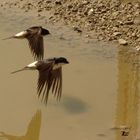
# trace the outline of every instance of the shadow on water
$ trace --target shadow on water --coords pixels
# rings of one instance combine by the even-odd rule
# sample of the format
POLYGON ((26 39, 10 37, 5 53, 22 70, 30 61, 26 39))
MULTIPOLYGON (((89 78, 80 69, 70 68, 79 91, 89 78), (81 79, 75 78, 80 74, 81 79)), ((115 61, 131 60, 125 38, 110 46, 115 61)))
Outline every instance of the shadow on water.
POLYGON ((62 104, 61 104, 65 111, 70 114, 77 114, 86 112, 88 109, 88 105, 83 101, 75 97, 73 97, 67 96, 66 98, 66 96, 64 97, 63 98, 62 104))
POLYGON ((138 113, 139 105, 138 107, 139 99, 139 90, 138 86, 139 82, 139 75, 140 71, 138 62, 140 57, 138 54, 131 51, 128 51, 128 48, 121 48, 120 46, 118 54, 118 82, 117 101, 116 113, 115 126, 118 128, 116 132, 116 140, 123 140, 125 136, 126 138, 127 136, 127 140, 132 140, 136 139, 138 126, 138 113))
POLYGON ((7 134, 4 132, 0 132, 0 139, 16 140, 39 140, 40 129, 41 125, 41 110, 38 110, 34 116, 33 117, 29 124, 26 132, 25 135, 21 136, 18 136, 7 134))

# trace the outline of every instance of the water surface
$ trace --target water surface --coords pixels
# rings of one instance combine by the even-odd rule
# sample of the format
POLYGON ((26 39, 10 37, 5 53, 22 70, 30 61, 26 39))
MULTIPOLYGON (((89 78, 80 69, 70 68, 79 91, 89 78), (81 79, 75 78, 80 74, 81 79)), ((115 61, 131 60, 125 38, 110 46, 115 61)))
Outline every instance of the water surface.
POLYGON ((56 102, 52 95, 50 94, 47 106, 38 99, 36 93, 36 86, 38 74, 37 71, 27 71, 12 75, 9 73, 34 61, 32 57, 26 40, 8 40, 0 42, 0 58, 1 62, 0 89, 0 108, 1 112, 0 123, 1 138, 12 140, 24 139, 44 140, 42 139, 59 140, 98 140, 102 139, 107 140, 124 140, 122 139, 134 140, 140 138, 139 131, 139 69, 139 55, 133 51, 126 47, 119 47, 112 43, 100 42, 93 38, 93 39, 86 38, 86 35, 81 35, 73 31, 72 28, 60 23, 54 24, 44 22, 44 20, 40 20, 32 13, 24 14, 18 10, 15 12, 6 10, 0 12, 0 38, 2 39, 27 28, 34 25, 42 25, 48 28, 53 35, 45 38, 45 57, 62 56, 66 57, 70 62, 70 64, 63 67, 63 94, 60 102, 56 102), (122 136, 123 128, 128 128, 128 136, 122 136))

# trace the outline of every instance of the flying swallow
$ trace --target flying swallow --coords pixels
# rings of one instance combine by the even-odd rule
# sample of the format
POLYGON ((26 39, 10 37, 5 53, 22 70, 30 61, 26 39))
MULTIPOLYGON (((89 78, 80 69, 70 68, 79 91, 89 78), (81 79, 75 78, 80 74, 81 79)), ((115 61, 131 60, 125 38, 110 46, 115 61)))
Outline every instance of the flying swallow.
POLYGON ((19 70, 12 72, 12 74, 20 71, 27 70, 38 70, 39 74, 38 83, 37 89, 38 97, 42 96, 42 100, 43 100, 47 103, 49 92, 51 89, 54 96, 56 96, 58 100, 60 100, 62 92, 62 65, 67 64, 69 63, 66 58, 62 57, 57 57, 59 58, 53 57, 55 58, 52 58, 36 61, 30 64, 19 70))
POLYGON ((24 38, 28 40, 29 46, 31 51, 33 55, 36 60, 42 60, 44 56, 44 47, 43 36, 48 35, 51 33, 46 29, 45 29, 40 26, 35 26, 31 27, 14 35, 10 37, 4 39, 2 40, 14 38, 19 39, 24 39, 24 38))

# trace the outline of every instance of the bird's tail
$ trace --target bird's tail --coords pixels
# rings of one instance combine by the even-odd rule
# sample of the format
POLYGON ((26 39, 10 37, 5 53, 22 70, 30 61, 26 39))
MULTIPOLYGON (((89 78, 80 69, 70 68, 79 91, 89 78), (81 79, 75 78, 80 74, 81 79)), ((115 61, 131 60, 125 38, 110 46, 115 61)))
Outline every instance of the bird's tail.
POLYGON ((1 39, 4 40, 15 38, 15 36, 11 36, 9 37, 1 39))
POLYGON ((28 67, 24 67, 24 68, 11 72, 11 74, 15 74, 15 73, 23 71, 28 69, 28 67))

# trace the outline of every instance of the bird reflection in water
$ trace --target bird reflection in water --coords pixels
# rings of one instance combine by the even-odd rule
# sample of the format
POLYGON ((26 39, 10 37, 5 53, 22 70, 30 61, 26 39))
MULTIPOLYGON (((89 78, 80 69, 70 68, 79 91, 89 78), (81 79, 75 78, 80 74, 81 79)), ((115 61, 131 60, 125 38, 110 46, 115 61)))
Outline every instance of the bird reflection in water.
POLYGON ((8 134, 4 132, 0 132, 0 139, 16 140, 39 140, 40 129, 41 125, 41 110, 37 110, 37 111, 33 117, 29 124, 26 132, 25 135, 21 136, 17 136, 8 134))

